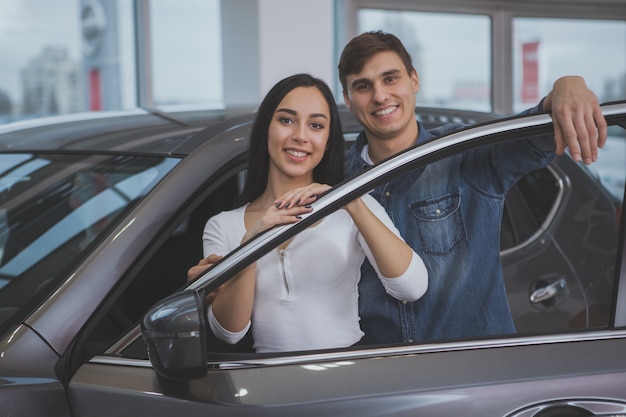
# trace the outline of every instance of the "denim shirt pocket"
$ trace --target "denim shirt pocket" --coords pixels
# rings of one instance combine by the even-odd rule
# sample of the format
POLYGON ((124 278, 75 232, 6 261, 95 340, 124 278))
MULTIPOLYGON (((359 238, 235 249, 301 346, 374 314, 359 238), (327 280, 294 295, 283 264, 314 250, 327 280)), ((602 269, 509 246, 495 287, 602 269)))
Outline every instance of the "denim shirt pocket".
POLYGON ((450 253, 456 244, 467 238, 466 232, 460 207, 461 198, 459 192, 412 203, 410 206, 411 213, 416 218, 416 225, 422 249, 425 254, 444 255, 450 253))

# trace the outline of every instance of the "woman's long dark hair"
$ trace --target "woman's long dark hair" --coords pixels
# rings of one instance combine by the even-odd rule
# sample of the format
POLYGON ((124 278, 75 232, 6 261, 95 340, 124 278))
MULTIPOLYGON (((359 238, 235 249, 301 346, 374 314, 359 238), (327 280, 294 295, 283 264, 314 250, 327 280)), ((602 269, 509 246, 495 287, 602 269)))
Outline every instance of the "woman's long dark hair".
POLYGON ((308 74, 297 74, 279 81, 266 95, 259 108, 251 131, 247 174, 243 192, 240 198, 240 204, 250 203, 259 197, 264 191, 267 185, 269 170, 268 130, 276 109, 285 96, 294 89, 300 87, 315 87, 322 93, 329 107, 330 113, 330 123, 329 136, 325 153, 321 161, 313 170, 313 181, 334 186, 343 180, 344 140, 338 109, 335 100, 329 87, 325 82, 308 74))

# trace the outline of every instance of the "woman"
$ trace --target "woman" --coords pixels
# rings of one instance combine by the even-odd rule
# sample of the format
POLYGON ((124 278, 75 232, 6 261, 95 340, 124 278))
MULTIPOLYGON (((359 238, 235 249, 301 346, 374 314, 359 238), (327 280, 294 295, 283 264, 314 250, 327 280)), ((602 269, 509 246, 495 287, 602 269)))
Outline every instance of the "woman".
MULTIPOLYGON (((209 324, 216 336, 227 343, 236 344, 252 326, 255 351, 260 352, 346 347, 357 343, 364 334, 359 327, 357 286, 360 276, 360 267, 366 255, 375 268, 387 292, 398 299, 413 301, 422 296, 427 287, 427 273, 423 262, 401 238, 383 208, 370 196, 366 195, 353 201, 260 259, 223 285, 209 308, 209 324)), ((261 104, 251 133, 250 158, 241 208, 215 215, 207 222, 203 236, 205 254, 224 255, 257 234, 278 225, 293 223, 311 211, 310 204, 317 196, 342 180, 344 144, 338 111, 330 89, 324 82, 306 74, 298 74, 282 80, 271 89, 261 104)))

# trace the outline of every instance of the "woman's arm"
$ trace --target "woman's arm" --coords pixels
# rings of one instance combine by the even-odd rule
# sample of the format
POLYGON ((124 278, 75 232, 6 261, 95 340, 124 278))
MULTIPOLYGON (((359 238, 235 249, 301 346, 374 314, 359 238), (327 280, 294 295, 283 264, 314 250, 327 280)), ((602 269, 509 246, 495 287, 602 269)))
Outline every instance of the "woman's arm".
POLYGON ((220 290, 217 294, 211 306, 211 310, 213 315, 221 327, 228 332, 233 333, 238 333, 247 329, 250 323, 254 301, 254 297, 256 278, 256 263, 253 263, 221 286, 220 290))
POLYGON ((395 298, 408 301, 414 301, 418 299, 426 292, 428 285, 428 272, 423 261, 401 237, 397 229, 381 205, 371 195, 366 195, 350 203, 346 208, 358 228, 361 235, 360 241, 387 292, 395 298))
MULTIPOLYGON (((225 332, 225 334, 240 334, 241 338, 249 326, 253 310, 256 280, 256 263, 253 263, 222 285, 212 304, 210 312, 218 323, 225 332)), ((285 224, 297 222, 301 214, 308 213, 310 209, 303 207, 294 207, 287 209, 281 209, 271 206, 261 213, 256 213, 252 210, 243 216, 248 216, 245 221, 253 224, 245 233, 240 243, 244 243, 258 234, 275 226, 285 224)), ((205 230, 205 238, 211 241, 211 236, 218 240, 220 235, 228 232, 224 231, 220 232, 216 231, 205 230)), ((230 343, 236 343, 238 339, 229 337, 230 340, 223 340, 230 343)), ((205 251, 212 246, 205 242, 205 251)), ((220 225, 222 229, 228 228, 228 225, 220 225)), ((206 228, 210 228, 210 220, 206 228)), ((220 329, 212 329, 215 331, 220 329)))
POLYGON ((373 214, 360 197, 347 204, 345 208, 350 215, 366 242, 377 264, 380 274, 389 278, 394 278, 403 275, 407 269, 411 261, 413 251, 400 237, 395 234, 386 226, 382 222, 378 217, 373 214))
MULTIPOLYGON (((371 195, 366 195, 349 203, 345 207, 362 236, 367 248, 364 248, 378 273, 388 293, 396 298, 411 301, 418 299, 425 293, 428 283, 428 273, 422 260, 404 241, 381 205, 371 195)), ((329 185, 315 183, 305 187, 294 189, 275 201, 277 207, 291 207, 295 205, 309 204, 316 200, 318 195, 330 189, 329 185)))
MULTIPOLYGON (((254 293, 255 264, 254 263, 220 287, 220 291, 215 293, 209 310, 209 324, 214 334, 223 341, 233 344, 239 341, 245 332, 238 336, 234 334, 249 327, 250 314, 252 302, 249 295, 254 293), (223 306, 230 304, 228 308, 223 306)), ((243 220, 244 213, 238 209, 233 211, 220 213, 207 221, 203 233, 203 247, 205 254, 216 254, 220 257, 235 249, 241 241, 241 237, 245 232, 245 226, 243 220)))

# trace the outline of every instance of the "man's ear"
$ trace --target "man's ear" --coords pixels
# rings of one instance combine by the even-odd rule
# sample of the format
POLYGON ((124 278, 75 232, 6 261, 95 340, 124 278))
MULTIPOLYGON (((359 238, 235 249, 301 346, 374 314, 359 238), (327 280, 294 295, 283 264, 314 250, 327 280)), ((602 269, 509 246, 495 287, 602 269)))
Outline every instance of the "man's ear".
POLYGON ((352 112, 352 108, 350 100, 344 89, 343 93, 343 97, 346 108, 351 112, 352 112))
POLYGON ((415 94, 419 91, 420 87, 420 83, 418 74, 416 70, 414 69, 411 74, 411 79, 413 83, 414 88, 414 92, 415 94))

